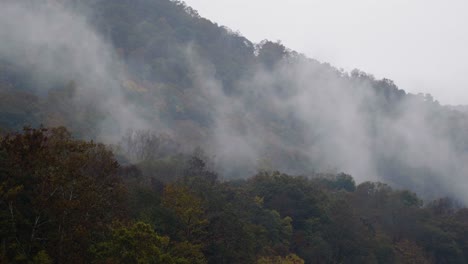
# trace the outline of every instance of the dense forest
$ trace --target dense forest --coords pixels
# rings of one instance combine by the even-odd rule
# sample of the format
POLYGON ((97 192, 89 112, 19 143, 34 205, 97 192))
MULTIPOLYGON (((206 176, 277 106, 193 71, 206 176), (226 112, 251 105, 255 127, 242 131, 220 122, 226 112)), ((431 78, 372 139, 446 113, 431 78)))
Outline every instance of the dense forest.
POLYGON ((443 106, 428 94, 408 94, 387 78, 380 80, 360 70, 346 72, 289 49, 279 42, 265 41, 254 44, 239 33, 205 19, 182 1, 158 0, 0 0, 0 197, 0 263, 468 263, 468 180, 468 113, 464 106, 443 106))
POLYGON ((425 204, 414 193, 394 189, 383 183, 365 182, 357 185, 351 176, 344 174, 326 174, 295 176, 274 172, 260 171, 249 179, 221 181, 216 173, 210 170, 203 152, 199 150, 189 155, 176 155, 148 161, 146 165, 120 165, 110 149, 101 144, 73 139, 65 128, 47 129, 25 129, 22 133, 6 134, 0 141, 1 204, 0 209, 2 248, 0 256, 3 263, 279 263, 466 263, 468 255, 468 211, 449 199, 441 199, 425 204))

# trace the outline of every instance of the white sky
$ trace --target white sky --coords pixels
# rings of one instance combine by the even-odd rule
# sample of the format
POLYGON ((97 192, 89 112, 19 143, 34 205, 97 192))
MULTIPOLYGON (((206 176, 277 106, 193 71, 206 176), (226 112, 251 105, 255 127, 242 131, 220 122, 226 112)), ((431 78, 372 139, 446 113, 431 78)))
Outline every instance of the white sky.
POLYGON ((281 40, 285 46, 319 60, 347 70, 357 68, 372 74, 378 78, 386 77, 393 80, 400 88, 413 93, 430 93, 443 104, 468 104, 468 0, 291 0, 287 1, 267 0, 185 0, 187 4, 198 10, 201 16, 239 32, 252 41, 258 42, 264 39, 281 40))

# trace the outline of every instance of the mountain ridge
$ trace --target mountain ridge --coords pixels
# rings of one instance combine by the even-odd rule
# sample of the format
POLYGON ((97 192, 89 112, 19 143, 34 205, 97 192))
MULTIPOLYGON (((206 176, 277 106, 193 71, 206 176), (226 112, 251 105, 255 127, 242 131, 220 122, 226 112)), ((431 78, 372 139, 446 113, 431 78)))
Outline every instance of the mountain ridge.
MULTIPOLYGON (((48 8, 37 9, 34 14, 42 26, 52 28, 41 41, 23 49, 37 52, 26 57, 7 55, 20 53, 4 47, 0 54, 4 61, 0 77, 3 82, 1 91, 5 94, 0 124, 7 129, 18 130, 24 125, 68 126, 78 137, 99 139, 116 144, 129 131, 147 130, 171 135, 186 152, 200 146, 212 156, 221 174, 228 178, 252 175, 260 166, 296 174, 343 171, 350 173, 359 181, 382 180, 398 187, 413 189, 424 196, 454 195, 463 200, 467 199, 462 191, 463 175, 468 169, 463 166, 468 142, 461 132, 468 127, 466 114, 441 105, 429 95, 409 95, 388 79, 376 80, 373 76, 358 70, 347 73, 288 49, 279 42, 265 41, 255 44, 239 34, 199 16, 197 12, 180 1, 152 0, 68 0, 48 8), (53 54, 44 54, 41 49, 45 44, 53 48, 53 54), (421 181, 434 181, 435 185, 420 185, 421 181), (461 184, 454 186, 446 181, 446 177, 461 184), (89 43, 84 50, 78 43, 89 43), (40 63, 48 66, 44 69, 35 65, 40 63), (52 27, 62 23, 64 28, 52 27), (29 94, 25 97, 17 89, 29 94), (33 57, 36 64, 28 63, 33 57), (71 65, 65 61, 78 61, 71 65), (64 39, 60 45, 56 39, 64 39), (13 105, 5 101, 16 101, 13 105)), ((23 43, 30 32, 12 32, 3 27, 3 32, 16 51, 15 43, 23 43)), ((12 10, 20 12, 23 7, 12 5, 12 10)), ((18 28, 24 28, 25 24, 18 22, 18 28)), ((31 26, 38 21, 30 20, 31 26)))

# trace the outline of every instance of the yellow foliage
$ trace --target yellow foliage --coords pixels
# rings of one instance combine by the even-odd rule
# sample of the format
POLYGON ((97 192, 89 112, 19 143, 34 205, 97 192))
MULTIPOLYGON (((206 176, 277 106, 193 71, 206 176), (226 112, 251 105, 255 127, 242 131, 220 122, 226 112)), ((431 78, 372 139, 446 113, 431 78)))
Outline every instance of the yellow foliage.
POLYGON ((192 194, 186 187, 179 186, 173 185, 167 185, 164 190, 163 199, 163 204, 166 208, 170 209, 174 212, 185 227, 184 234, 187 238, 190 238, 202 231, 202 229, 209 223, 204 217, 204 211, 202 207, 202 203, 201 199, 192 194))
POLYGON ((257 264, 303 264, 305 263, 303 259, 294 254, 290 254, 285 257, 278 256, 268 257, 261 257, 261 258, 257 260, 257 264))

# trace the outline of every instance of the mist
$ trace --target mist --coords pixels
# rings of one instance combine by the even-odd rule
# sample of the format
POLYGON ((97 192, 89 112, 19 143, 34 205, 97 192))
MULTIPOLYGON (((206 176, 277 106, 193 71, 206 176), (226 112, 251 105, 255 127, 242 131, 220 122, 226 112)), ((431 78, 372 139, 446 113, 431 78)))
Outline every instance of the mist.
MULTIPOLYGON (((214 160, 215 167, 224 178, 248 177, 260 170, 280 170, 288 173, 310 175, 317 173, 349 173, 360 183, 366 181, 382 181, 401 188, 409 188, 428 198, 451 196, 468 203, 467 187, 468 159, 465 146, 454 138, 454 132, 447 124, 450 115, 462 115, 456 111, 443 110, 447 116, 437 114, 442 107, 428 96, 407 94, 401 90, 396 98, 389 98, 376 88, 377 84, 386 89, 397 89, 390 80, 378 80, 359 71, 345 72, 293 52, 276 59, 272 65, 257 63, 235 82, 234 91, 228 92, 217 76, 217 70, 213 63, 203 57, 192 44, 177 47, 188 69, 192 87, 186 88, 185 96, 206 110, 206 124, 191 120, 178 121, 161 119, 162 112, 151 103, 139 103, 128 98, 130 93, 137 93, 124 84, 137 78, 131 74, 138 71, 138 61, 129 67, 118 55, 114 47, 88 22, 89 10, 59 4, 55 1, 1 1, 0 6, 0 58, 21 66, 37 84, 38 94, 46 95, 51 87, 74 81, 76 88, 73 99, 79 107, 96 109, 103 117, 95 123, 97 133, 89 136, 105 142, 118 144, 121 138, 132 131, 149 131, 168 134, 183 145, 186 152, 199 146, 214 160), (389 99, 394 103, 388 106, 389 99)), ((169 99, 164 96, 164 85, 156 83, 142 88, 142 97, 149 93, 164 104, 169 99)))
POLYGON ((349 73, 338 70, 328 65, 294 54, 279 60, 271 70, 259 64, 251 76, 239 81, 236 88, 238 92, 235 96, 225 94, 221 82, 214 77, 215 69, 197 56, 190 54, 191 66, 197 69, 197 85, 211 104, 214 124, 208 148, 217 157, 217 161, 228 175, 237 168, 249 168, 251 173, 258 169, 279 170, 294 174, 334 173, 343 172, 351 174, 358 183, 366 181, 381 181, 399 188, 408 188, 415 191, 427 199, 448 196, 467 202, 468 197, 464 191, 467 187, 466 176, 468 172, 465 146, 453 138, 458 132, 449 127, 451 115, 457 116, 462 114, 456 111, 448 111, 445 117, 438 113, 443 107, 428 95, 411 95, 399 90, 400 99, 395 99, 397 108, 384 109, 388 98, 375 88, 377 84, 397 89, 391 80, 376 80, 370 75, 357 71, 349 73))
POLYGON ((72 81, 77 86, 73 99, 79 108, 91 108, 102 113, 105 117, 98 126, 96 136, 101 140, 116 139, 129 129, 144 129, 148 127, 136 113, 135 107, 128 103, 125 97, 125 88, 123 84, 127 78, 125 68, 117 57, 113 48, 88 24, 87 15, 82 13, 87 9, 63 5, 58 1, 45 1, 1 1, 0 6, 0 38, 3 42, 0 46, 0 55, 3 59, 20 66, 30 77, 34 83, 38 94, 46 94, 53 87, 62 86, 72 81))
POLYGON ((466 29, 468 5, 466 1, 458 0, 441 1, 429 0, 423 1, 419 0, 411 1, 398 0, 390 1, 372 1, 366 0, 340 1, 294 0, 286 4, 280 1, 257 0, 253 2, 246 0, 231 1, 187 0, 187 3, 199 11, 201 15, 239 31, 253 41, 259 41, 263 39, 280 40, 288 47, 306 54, 310 57, 325 61, 350 71, 355 67, 381 78, 385 77, 394 80, 400 88, 413 93, 432 93, 442 104, 466 104, 468 100, 466 90, 468 79, 464 76, 467 66, 468 53, 465 48, 468 43, 468 37, 466 29))

